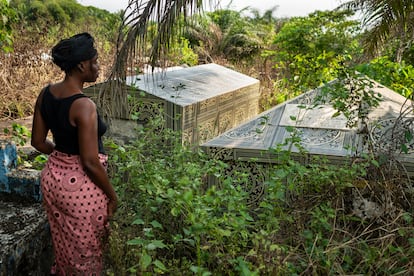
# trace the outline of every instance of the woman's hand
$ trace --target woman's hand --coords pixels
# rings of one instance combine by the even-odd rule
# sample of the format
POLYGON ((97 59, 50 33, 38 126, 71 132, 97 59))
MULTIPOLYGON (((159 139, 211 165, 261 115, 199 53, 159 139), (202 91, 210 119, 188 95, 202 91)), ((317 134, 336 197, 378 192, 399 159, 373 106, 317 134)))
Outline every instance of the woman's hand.
POLYGON ((117 208, 118 203, 117 199, 113 200, 109 200, 108 207, 107 205, 108 211, 108 217, 110 220, 113 216, 117 208))

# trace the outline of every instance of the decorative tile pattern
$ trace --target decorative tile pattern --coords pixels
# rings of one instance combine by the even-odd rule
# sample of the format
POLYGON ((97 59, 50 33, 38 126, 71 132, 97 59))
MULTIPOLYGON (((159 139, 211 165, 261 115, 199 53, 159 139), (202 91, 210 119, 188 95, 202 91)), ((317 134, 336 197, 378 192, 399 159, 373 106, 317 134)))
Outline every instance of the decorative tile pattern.
POLYGON ((224 137, 231 139, 241 139, 249 141, 262 139, 265 128, 266 129, 267 125, 267 121, 265 117, 261 117, 259 118, 251 121, 247 123, 240 127, 234 129, 225 133, 224 137))
POLYGON ((376 148, 380 150, 386 151, 401 152, 402 147, 406 148, 407 152, 412 153, 414 152, 414 118, 410 117, 402 119, 392 118, 383 120, 379 120, 373 123, 371 127, 370 135, 373 141, 376 148))

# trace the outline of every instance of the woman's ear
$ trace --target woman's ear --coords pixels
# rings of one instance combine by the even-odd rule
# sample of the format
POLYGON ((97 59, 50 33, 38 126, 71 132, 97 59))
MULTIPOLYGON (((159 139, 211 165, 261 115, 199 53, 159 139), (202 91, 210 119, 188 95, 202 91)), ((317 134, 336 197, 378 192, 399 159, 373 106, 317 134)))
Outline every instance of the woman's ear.
POLYGON ((77 68, 81 71, 79 72, 84 72, 85 67, 84 66, 83 62, 80 62, 77 66, 77 68))

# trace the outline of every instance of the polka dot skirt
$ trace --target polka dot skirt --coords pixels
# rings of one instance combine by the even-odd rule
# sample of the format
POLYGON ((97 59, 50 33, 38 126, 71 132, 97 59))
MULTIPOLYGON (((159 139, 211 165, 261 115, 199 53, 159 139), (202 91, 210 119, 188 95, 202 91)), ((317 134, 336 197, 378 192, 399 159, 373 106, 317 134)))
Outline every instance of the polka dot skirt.
MULTIPOLYGON (((41 184, 45 208, 47 212, 54 247, 55 259, 55 268, 58 275, 100 275, 103 267, 102 260, 102 242, 107 234, 107 208, 108 200, 102 190, 96 186, 86 174, 83 169, 78 155, 71 155, 55 151, 50 156, 41 175, 41 184)), ((106 168, 107 156, 99 154, 100 161, 106 168)))

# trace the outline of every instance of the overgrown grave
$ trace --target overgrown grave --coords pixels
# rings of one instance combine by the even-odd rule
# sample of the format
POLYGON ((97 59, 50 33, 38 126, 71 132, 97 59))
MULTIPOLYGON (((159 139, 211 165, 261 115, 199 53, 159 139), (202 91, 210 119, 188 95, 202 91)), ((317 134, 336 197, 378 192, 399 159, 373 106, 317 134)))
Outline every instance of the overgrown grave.
POLYGON ((128 100, 126 105, 116 107, 112 105, 111 100, 112 94, 108 91, 112 81, 97 84, 87 88, 83 91, 92 97, 97 102, 101 101, 100 105, 103 113, 109 108, 116 109, 116 115, 106 119, 111 122, 110 137, 118 137, 125 140, 134 136, 135 128, 143 125, 161 114, 165 121, 165 127, 181 133, 182 144, 198 145, 240 124, 257 115, 259 111, 259 81, 243 74, 216 64, 206 64, 197 66, 184 68, 172 68, 161 71, 127 77, 126 81, 120 86, 122 90, 115 93, 126 93, 128 100))
MULTIPOLYGON (((378 216, 385 215, 394 207, 391 201, 399 202, 403 199, 406 210, 412 209, 410 205, 414 196, 412 178, 414 176, 413 105, 411 101, 378 83, 360 76, 356 73, 355 78, 361 78, 359 88, 352 87, 349 79, 334 81, 274 107, 260 114, 253 119, 230 130, 208 141, 200 146, 211 156, 228 164, 227 174, 233 177, 243 172, 249 176, 241 183, 251 195, 250 200, 253 205, 258 204, 266 191, 266 182, 273 178, 278 164, 284 163, 286 154, 295 162, 308 166, 321 162, 339 167, 355 164, 366 170, 366 178, 358 181, 366 191, 361 194, 354 194, 351 209, 363 216, 378 216), (385 182, 388 186, 379 189, 389 189, 391 199, 386 196, 372 196, 372 191, 379 188, 375 183, 385 182), (341 93, 348 98, 341 98, 341 93)), ((220 180, 213 176, 209 176, 209 184, 220 185, 220 180)), ((354 85, 359 80, 353 79, 354 85)))

